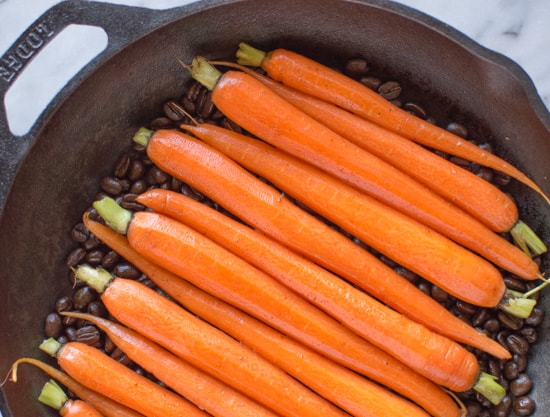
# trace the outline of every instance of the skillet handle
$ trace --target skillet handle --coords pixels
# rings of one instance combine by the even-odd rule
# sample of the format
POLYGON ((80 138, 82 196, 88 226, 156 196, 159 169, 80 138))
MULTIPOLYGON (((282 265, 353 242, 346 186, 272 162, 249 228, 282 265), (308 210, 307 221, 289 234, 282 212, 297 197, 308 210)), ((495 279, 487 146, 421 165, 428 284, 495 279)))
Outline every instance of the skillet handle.
MULTIPOLYGON (((94 71, 103 62, 137 38, 181 15, 180 10, 189 9, 182 7, 166 10, 157 10, 82 0, 66 0, 49 9, 32 24, 15 42, 0 59, 0 214, 4 205, 7 192, 19 164, 36 137, 40 128, 55 109, 87 75, 94 71), (5 104, 5 97, 10 87, 23 72, 28 64, 37 56, 43 48, 68 26, 72 24, 95 26, 103 29, 107 35, 108 39, 106 48, 77 74, 51 101, 27 134, 20 136, 14 135, 9 129, 5 104)), ((179 3, 193 3, 183 0, 179 3)))

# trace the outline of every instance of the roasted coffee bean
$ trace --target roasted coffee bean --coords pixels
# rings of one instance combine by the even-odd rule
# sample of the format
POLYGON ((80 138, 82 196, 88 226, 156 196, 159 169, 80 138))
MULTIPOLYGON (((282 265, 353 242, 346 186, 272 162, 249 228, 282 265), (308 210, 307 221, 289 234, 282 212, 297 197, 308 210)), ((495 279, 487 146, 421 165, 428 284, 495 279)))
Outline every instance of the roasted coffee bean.
POLYGON ((520 373, 518 377, 511 382, 510 387, 510 392, 516 397, 524 396, 529 393, 532 388, 533 384, 531 378, 525 373, 520 373))
POLYGON ((511 181, 511 177, 507 175, 500 172, 494 172, 493 178, 492 182, 496 185, 502 187, 507 186, 511 181))
POLYGON ((445 303, 449 298, 449 294, 438 286, 434 285, 433 285, 431 289, 431 295, 437 302, 441 303, 445 303))
POLYGON ((523 325, 523 319, 511 315, 503 311, 498 311, 497 316, 502 326, 504 326, 504 327, 512 330, 516 330, 520 329, 523 325))
POLYGON ((146 172, 146 168, 144 164, 141 160, 137 159, 132 161, 128 170, 127 176, 129 180, 134 181, 138 180, 144 176, 146 172))
POLYGON ((123 184, 121 183, 119 179, 110 176, 106 176, 101 179, 100 187, 103 191, 112 196, 117 196, 121 194, 124 188, 123 184))
POLYGON ((65 263, 70 268, 74 267, 80 263, 85 257, 87 253, 86 249, 85 249, 81 247, 74 249, 68 256, 65 263))
POLYGON ((70 296, 63 296, 56 301, 55 306, 55 310, 58 314, 64 311, 69 311, 73 308, 73 304, 72 297, 70 296))
POLYGON ((82 310, 86 308, 88 304, 94 300, 96 296, 96 292, 90 287, 86 285, 76 291, 73 297, 73 304, 74 308, 78 310, 82 310))
POLYGON ((357 76, 365 74, 368 72, 368 64, 366 60, 362 58, 350 58, 346 63, 344 68, 344 72, 351 76, 357 76))
POLYGON ((134 181, 129 191, 131 194, 135 194, 138 195, 146 191, 148 187, 148 185, 146 181, 142 179, 141 179, 134 181))
POLYGON ((138 195, 136 194, 132 194, 128 193, 128 194, 123 195, 119 205, 128 210, 135 211, 141 211, 145 209, 145 207, 141 204, 136 201, 136 199, 138 195))
POLYGON ((87 240, 89 236, 89 232, 85 225, 82 223, 77 223, 73 228, 71 231, 71 236, 72 240, 78 243, 82 243, 87 240))
POLYGON ((70 325, 65 328, 65 336, 66 336, 68 340, 72 342, 76 340, 76 328, 70 325))
POLYGON ((104 337, 103 347, 104 351, 108 354, 110 355, 116 348, 116 346, 111 339, 107 336, 104 337))
POLYGON ((467 138, 468 134, 468 132, 467 128, 463 125, 459 123, 455 122, 451 122, 446 126, 446 130, 447 130, 454 134, 463 138, 467 138))
POLYGON ((101 336, 99 330, 95 326, 91 325, 87 325, 76 329, 74 337, 75 337, 75 341, 81 342, 91 346, 97 345, 100 341, 101 336))
POLYGON ((488 182, 492 182, 494 171, 488 168, 476 165, 473 169, 474 173, 479 177, 488 182))
POLYGON ((131 361, 126 354, 117 347, 115 347, 115 349, 111 352, 110 356, 114 359, 121 363, 125 365, 130 365, 131 361))
POLYGON ((541 324, 544 319, 545 315, 545 311, 539 307, 535 307, 529 317, 525 319, 525 324, 532 327, 537 327, 541 324))
POLYGON ((397 99, 400 95, 402 91, 401 85, 395 81, 387 81, 379 86, 377 90, 379 94, 383 97, 388 100, 393 100, 397 99))
POLYGON ((207 92, 204 96, 203 102, 202 102, 199 115, 204 119, 207 119, 212 116, 213 113, 215 109, 214 105, 212 101, 212 96, 211 92, 207 92))
POLYGON ((457 156, 452 156, 448 158, 450 162, 465 169, 470 169, 471 161, 468 160, 457 156))
POLYGON ((117 178, 124 178, 126 175, 128 171, 129 167, 131 163, 131 159, 129 155, 126 153, 122 153, 119 157, 115 164, 115 166, 113 170, 113 176, 117 178))
POLYGON ((420 118, 425 119, 427 118, 427 114, 424 108, 418 104, 413 102, 407 102, 403 104, 403 109, 420 118))
POLYGON ((425 282, 421 282, 418 286, 419 289, 423 292, 428 295, 431 295, 431 289, 432 285, 429 283, 425 282))
POLYGON ((471 401, 469 401, 464 404, 466 408, 467 412, 467 417, 479 417, 480 414, 482 410, 482 406, 477 402, 471 401))
POLYGON ((499 378, 501 374, 500 361, 496 359, 490 359, 488 363, 488 373, 498 378, 499 378))
POLYGON ((495 333, 499 331, 501 327, 499 320, 495 318, 491 318, 487 320, 486 320, 483 326, 483 327, 487 332, 491 333, 495 333))
POLYGON ((477 328, 481 327, 486 321, 487 320, 489 316, 489 312, 485 308, 481 308, 476 311, 472 317, 472 325, 477 328))
POLYGON ((534 400, 530 397, 526 396, 522 396, 515 399, 513 405, 513 410, 519 417, 523 417, 530 416, 534 413, 535 409, 535 404, 534 400))
POLYGON ((519 355, 526 355, 529 350, 529 344, 525 338, 517 334, 510 334, 506 339, 507 345, 510 351, 519 355))
POLYGON ((524 339, 530 344, 536 343, 538 339, 538 334, 535 328, 531 327, 523 327, 519 332, 524 339))
POLYGON ((509 380, 512 380, 517 379, 520 373, 518 364, 512 360, 507 360, 504 364, 502 371, 503 376, 509 380))
POLYGON ((104 254, 102 250, 98 249, 94 249, 94 250, 88 252, 85 258, 85 262, 93 266, 97 266, 97 265, 101 264, 104 254))
POLYGON ((152 166, 147 172, 146 176, 146 180, 149 185, 159 185, 164 183, 169 180, 170 176, 159 168, 155 166, 152 166))
POLYGON ((367 76, 360 78, 360 82, 372 90, 377 91, 378 89, 382 84, 382 80, 379 78, 372 76, 367 76))
POLYGON ((103 257, 101 261, 101 266, 105 269, 109 270, 113 268, 119 262, 120 258, 120 257, 115 251, 109 250, 103 257))
POLYGON ((130 263, 125 261, 117 264, 113 270, 113 274, 118 277, 132 279, 137 279, 141 276, 141 272, 134 266, 130 263))
POLYGON ((186 112, 184 108, 181 104, 173 100, 171 100, 166 102, 163 106, 163 110, 166 117, 171 120, 175 122, 179 122, 183 121, 187 117, 186 112))
POLYGON ((508 289, 522 293, 526 291, 526 287, 524 282, 519 279, 508 276, 504 276, 504 281, 508 289))
MULTIPOLYGON (((158 117, 154 119, 153 119, 150 124, 150 128, 153 130, 165 129, 169 129, 174 127, 174 121, 171 119, 167 117, 158 117)), ((185 109, 185 104, 184 106, 182 102, 182 104, 185 109)))
POLYGON ((45 336, 48 338, 52 337, 57 339, 61 335, 63 331, 63 323, 62 319, 60 315, 56 313, 51 313, 47 315, 45 322, 44 329, 45 336))
POLYGON ((184 109, 190 114, 196 114, 196 107, 195 103, 186 97, 183 97, 181 101, 181 103, 184 109))
POLYGON ((105 307, 102 302, 98 301, 93 301, 88 304, 87 308, 87 312, 90 314, 94 316, 101 317, 106 317, 107 315, 107 311, 105 307))
POLYGON ((93 235, 90 235, 88 239, 84 242, 83 241, 82 246, 85 250, 90 251, 101 246, 102 242, 93 235))
POLYGON ((473 315, 477 310, 477 307, 461 300, 457 300, 456 305, 457 310, 461 313, 466 315, 469 316, 473 315))
POLYGON ((515 353, 513 355, 513 361, 516 363, 518 371, 521 373, 526 371, 528 363, 527 355, 519 355, 515 353))
POLYGON ((493 413, 493 417, 508 417, 510 414, 512 410, 513 403, 512 399, 509 395, 505 395, 499 404, 495 406, 493 413))

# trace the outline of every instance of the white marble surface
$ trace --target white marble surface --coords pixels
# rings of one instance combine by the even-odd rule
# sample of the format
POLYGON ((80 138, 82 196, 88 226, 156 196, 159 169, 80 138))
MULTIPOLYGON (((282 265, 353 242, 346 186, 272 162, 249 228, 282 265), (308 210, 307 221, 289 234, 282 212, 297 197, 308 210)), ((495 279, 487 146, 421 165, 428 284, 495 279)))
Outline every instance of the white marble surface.
MULTIPOLYGON (((442 0, 401 0, 398 2, 417 9, 447 23, 477 41, 482 45, 508 56, 521 65, 533 80, 543 101, 550 109, 550 57, 548 53, 550 38, 550 0, 462 0, 453 2, 442 0)), ((8 111, 9 121, 12 132, 16 134, 25 134, 43 107, 63 85, 68 75, 56 67, 49 68, 47 55, 40 63, 40 67, 33 70, 29 66, 14 84, 18 85, 21 80, 22 87, 10 99, 8 111), (34 115, 24 114, 17 106, 29 102, 38 103, 34 115), (51 76, 52 83, 37 82, 39 75, 44 80, 45 74, 51 76)), ((2 55, 24 30, 47 9, 58 2, 58 0, 0 0, 0 54, 2 55)), ((186 4, 193 0, 121 0, 114 3, 162 9, 186 4)), ((81 47, 63 49, 63 53, 69 54, 61 61, 57 55, 55 61, 65 67, 84 51, 81 47)), ((88 38, 86 50, 100 51, 105 41, 101 36, 94 38, 95 46, 88 38)), ((75 41, 75 37, 69 36, 65 38, 68 44, 75 41)), ((84 60, 76 61, 76 65, 84 65, 88 61, 84 60)))

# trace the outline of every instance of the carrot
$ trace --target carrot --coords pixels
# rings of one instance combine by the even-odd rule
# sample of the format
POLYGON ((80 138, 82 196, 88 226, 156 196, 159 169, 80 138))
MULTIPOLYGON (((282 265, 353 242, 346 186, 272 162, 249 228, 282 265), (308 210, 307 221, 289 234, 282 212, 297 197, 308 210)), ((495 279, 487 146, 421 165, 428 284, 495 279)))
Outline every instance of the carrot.
MULTIPOLYGON (((299 200, 307 206, 394 261, 432 282, 450 294, 472 304, 489 307, 498 305, 507 289, 501 275, 491 264, 480 259, 476 255, 421 224, 316 168, 255 139, 212 125, 183 127, 253 172, 263 177, 285 192, 299 200)), ((537 267, 531 259, 525 255, 527 259, 537 267)), ((516 248, 521 255, 525 254, 516 248)))
MULTIPOLYGON (((410 369, 385 352, 371 344, 365 344, 363 350, 356 353, 362 360, 353 360, 355 350, 347 348, 346 355, 350 360, 341 362, 346 366, 367 377, 386 386, 419 404, 434 416, 449 417, 456 415, 456 407, 446 394, 439 387, 410 369)), ((227 308, 234 316, 238 314, 243 316, 239 326, 245 332, 252 334, 254 329, 247 326, 244 317, 251 317, 218 299, 214 298, 203 291, 177 276, 144 258, 132 248, 125 237, 115 232, 110 228, 90 219, 89 213, 85 213, 83 220, 84 224, 96 237, 139 269, 145 274, 159 287, 178 302, 205 319, 213 309, 211 303, 215 301, 216 306, 227 308)), ((225 217, 213 210, 202 211, 205 207, 199 203, 193 204, 191 198, 181 201, 190 204, 180 208, 185 211, 189 210, 190 216, 205 215, 204 219, 216 226, 222 228, 227 222, 219 222, 219 217, 225 217), (212 216, 216 212, 220 216, 212 216)), ((149 203, 153 206, 162 205, 158 200, 162 197, 153 190, 140 196, 142 203, 149 203)), ((294 253, 280 246, 282 253, 288 255, 290 259, 298 258, 294 253)), ((241 234, 236 230, 234 235, 237 240, 241 234)), ((316 269, 313 263, 311 268, 316 269)))
POLYGON ((42 389, 38 398, 40 402, 48 406, 57 410, 60 416, 65 417, 104 417, 95 408, 86 402, 78 399, 72 400, 68 396, 56 382, 52 379, 45 384, 42 389))
POLYGON ((392 104, 364 85, 317 62, 302 55, 283 49, 278 49, 266 53, 241 42, 237 51, 238 63, 245 65, 260 66, 274 79, 306 93, 337 105, 421 144, 468 160, 504 173, 530 187, 550 203, 550 200, 538 185, 517 168, 493 154, 480 148, 474 144, 407 112, 392 104))
MULTIPOLYGON (((296 328, 303 328, 299 340, 324 352, 332 350, 336 354, 344 355, 350 336, 342 334, 343 326, 336 336, 324 326, 332 324, 330 317, 272 278, 192 229, 165 216, 150 212, 136 212, 129 223, 127 233, 128 241, 137 252, 202 289, 236 306, 252 315, 267 319, 286 334, 293 334, 296 328), (341 345, 340 350, 336 349, 334 343, 341 345)), ((361 335, 434 382, 456 391, 472 388, 479 377, 479 366, 475 357, 463 347, 394 311, 370 297, 363 297, 365 330, 361 335)), ((110 219, 110 210, 125 210, 108 197, 93 203, 103 219, 110 219)), ((338 326, 330 326, 337 331, 338 326)))
POLYGON ((98 349, 80 342, 69 342, 62 344, 51 338, 46 340, 40 345, 40 349, 56 358, 60 367, 72 377, 91 389, 98 392, 139 412, 146 416, 155 417, 160 415, 165 416, 205 416, 208 415, 184 399, 134 371, 117 361, 98 349))
POLYGON ((319 414, 343 417, 344 413, 256 353, 225 333, 212 326, 146 286, 136 281, 120 278, 112 278, 108 272, 104 270, 95 275, 86 274, 85 280, 101 294, 101 299, 113 318, 143 335, 191 364, 240 391, 254 400, 282 416, 315 416, 319 414))
POLYGON ((64 312, 63 315, 85 320, 95 325, 106 333, 110 340, 130 358, 136 364, 152 374, 159 380, 212 416, 227 417, 231 416, 238 417, 252 416, 257 417, 275 417, 273 413, 232 388, 186 362, 133 330, 111 321, 88 314, 73 312, 64 312))
MULTIPOLYGON (((386 417, 396 416, 419 417, 427 417, 426 413, 419 408, 360 376, 314 352, 218 299, 199 290, 192 295, 199 297, 193 301, 184 297, 187 302, 182 305, 251 348, 332 402, 354 415, 386 417)), ((185 290, 178 286, 177 293, 179 302, 185 290)), ((460 412, 455 405, 454 410, 460 412)), ((83 314, 77 317, 85 318, 83 314)))
POLYGON ((27 363, 37 367, 63 385, 81 399, 92 405, 96 409, 105 417, 141 417, 141 414, 97 392, 86 387, 62 371, 37 359, 31 358, 19 358, 12 366, 12 378, 16 383, 17 379, 17 372, 18 366, 22 363, 27 363))
POLYGON ((158 166, 207 195, 245 222, 315 262, 350 281, 404 314, 439 332, 443 332, 453 339, 480 345, 497 357, 506 358, 511 354, 497 344, 491 346, 486 344, 476 331, 468 332, 455 321, 448 321, 449 315, 444 313, 445 309, 370 253, 318 219, 293 204, 278 191, 259 180, 235 162, 209 146, 180 132, 172 131, 157 131, 153 135, 140 131, 136 140, 144 144, 149 136, 148 155, 158 166))
POLYGON ((299 109, 352 142, 390 163, 437 192, 442 196, 477 218, 481 223, 474 221, 468 216, 461 216, 462 231, 468 229, 469 233, 456 234, 439 231, 466 247, 478 253, 508 271, 524 279, 534 279, 540 276, 537 265, 530 257, 528 247, 533 248, 535 256, 543 253, 546 249, 544 244, 532 233, 524 233, 525 224, 518 219, 518 210, 512 199, 490 183, 469 171, 458 166, 415 143, 332 104, 302 93, 238 64, 219 62, 223 65, 235 66, 258 79, 299 109), (522 251, 504 239, 495 235, 492 230, 510 231, 514 238, 523 236, 527 243, 527 248, 522 246, 522 251))

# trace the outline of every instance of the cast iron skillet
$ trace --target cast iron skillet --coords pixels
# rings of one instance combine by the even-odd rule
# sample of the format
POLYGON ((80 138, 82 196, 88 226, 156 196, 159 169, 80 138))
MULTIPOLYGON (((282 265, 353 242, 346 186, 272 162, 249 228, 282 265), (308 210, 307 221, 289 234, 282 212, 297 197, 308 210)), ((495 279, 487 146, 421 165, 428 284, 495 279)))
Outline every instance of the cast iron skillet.
MULTIPOLYGON (((136 128, 156 114, 162 102, 173 95, 188 78, 176 59, 188 61, 198 53, 217 58, 232 58, 238 41, 244 40, 265 49, 281 46, 303 52, 328 64, 335 64, 352 55, 363 55, 375 66, 404 82, 438 117, 464 120, 476 131, 495 141, 497 151, 530 175, 549 193, 550 117, 526 74, 513 62, 482 47, 444 24, 408 8, 385 1, 317 0, 207 0, 171 10, 159 11, 72 0, 51 8, 17 41, 0 62, 5 63, 17 52, 17 48, 42 22, 56 34, 71 23, 100 26, 109 36, 108 48, 77 75, 50 104, 27 135, 15 138, 8 130, 4 110, 0 114, 0 305, 0 371, 3 377, 13 360, 23 356, 43 357, 36 349, 42 338, 43 319, 68 284, 64 260, 70 248, 68 233, 96 193, 100 177, 106 174, 136 128)), ((39 371, 23 366, 20 371, 20 382, 6 385, 2 391, 1 409, 5 417, 24 417, 48 413, 35 400, 45 378, 39 371)), ((550 406, 549 393, 550 341, 547 319, 529 371, 535 380, 534 397, 538 404, 537 416, 543 416, 550 406)), ((522 216, 546 241, 550 241, 550 210, 531 191, 517 185, 522 216)), ((4 68, 0 82, 2 97, 17 74, 8 75, 4 68)), ((541 301, 548 306, 548 296, 541 301)))

